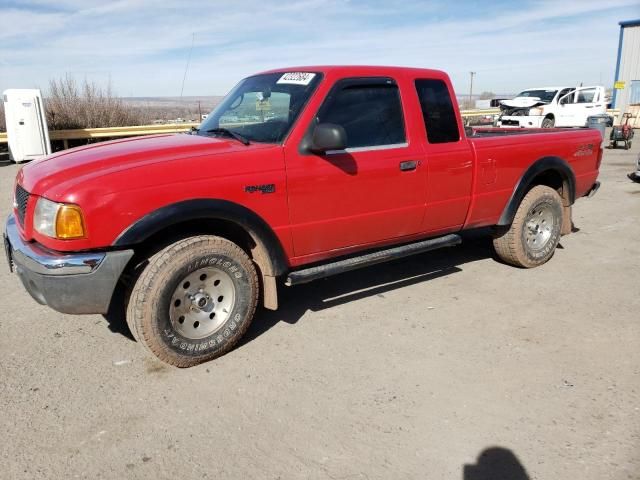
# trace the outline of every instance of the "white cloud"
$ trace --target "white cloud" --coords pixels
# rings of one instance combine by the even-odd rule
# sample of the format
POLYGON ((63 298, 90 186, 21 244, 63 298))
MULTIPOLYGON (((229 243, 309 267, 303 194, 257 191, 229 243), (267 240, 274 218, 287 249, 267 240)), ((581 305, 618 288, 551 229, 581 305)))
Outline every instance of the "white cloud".
POLYGON ((541 1, 528 4, 514 1, 513 6, 497 9, 487 2, 485 15, 476 18, 466 15, 464 2, 403 2, 399 5, 380 1, 296 0, 289 2, 261 2, 256 0, 205 2, 184 6, 172 1, 126 0, 111 2, 75 1, 51 2, 32 0, 22 9, 0 9, 4 27, 0 32, 0 88, 46 85, 49 79, 68 73, 102 82, 111 80, 120 95, 173 95, 178 94, 193 33, 195 45, 184 94, 199 95, 223 93, 243 75, 278 66, 330 63, 387 64, 440 68, 449 72, 458 88, 466 89, 469 70, 477 71, 476 89, 510 92, 533 85, 611 82, 615 63, 619 19, 639 17, 637 0, 581 1, 541 1))

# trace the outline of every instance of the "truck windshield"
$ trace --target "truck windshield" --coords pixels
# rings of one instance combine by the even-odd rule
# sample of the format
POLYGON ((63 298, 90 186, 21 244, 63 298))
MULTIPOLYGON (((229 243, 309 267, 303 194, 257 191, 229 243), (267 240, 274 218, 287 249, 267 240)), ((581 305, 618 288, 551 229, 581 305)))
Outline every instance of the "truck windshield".
POLYGON ((535 97, 539 98, 543 102, 551 102, 555 96, 558 90, 527 90, 518 94, 517 97, 535 97))
POLYGON ((227 135, 231 132, 238 134, 250 142, 281 143, 288 133, 308 100, 322 78, 322 74, 315 72, 279 72, 253 76, 242 80, 203 121, 198 130, 198 135, 221 135, 226 131, 227 135))

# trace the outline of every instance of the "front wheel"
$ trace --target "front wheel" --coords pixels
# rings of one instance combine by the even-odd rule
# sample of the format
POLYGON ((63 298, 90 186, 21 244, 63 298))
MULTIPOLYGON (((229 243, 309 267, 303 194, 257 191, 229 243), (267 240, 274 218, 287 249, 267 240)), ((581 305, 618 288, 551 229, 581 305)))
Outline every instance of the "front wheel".
POLYGON ((541 126, 543 128, 553 128, 555 124, 555 122, 554 118, 549 118, 551 117, 543 119, 541 126))
POLYGON ((127 309, 127 322, 135 338, 161 360, 177 367, 190 367, 222 355, 230 350, 248 329, 255 312, 259 290, 256 269, 247 254, 235 244, 223 238, 214 236, 196 236, 179 241, 165 248, 152 257, 133 288, 127 309))
POLYGON ((543 264, 549 260, 553 255, 560 239, 563 216, 562 200, 555 190, 546 186, 534 186, 525 196, 519 206, 511 226, 498 229, 494 236, 493 243, 496 253, 503 261, 516 266, 527 268, 532 268, 543 264))

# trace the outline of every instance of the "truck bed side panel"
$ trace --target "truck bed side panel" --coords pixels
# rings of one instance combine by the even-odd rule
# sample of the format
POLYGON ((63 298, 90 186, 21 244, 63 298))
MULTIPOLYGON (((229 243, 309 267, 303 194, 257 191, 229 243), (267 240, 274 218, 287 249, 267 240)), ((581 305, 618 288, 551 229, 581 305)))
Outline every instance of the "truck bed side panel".
POLYGON ((496 224, 518 182, 528 168, 539 159, 550 156, 559 157, 567 162, 575 173, 576 187, 576 198, 583 196, 595 181, 598 174, 597 165, 601 139, 598 131, 587 129, 564 130, 556 129, 533 133, 528 131, 526 135, 505 135, 470 137, 475 149, 478 172, 474 185, 474 199, 464 228, 484 226, 496 224))

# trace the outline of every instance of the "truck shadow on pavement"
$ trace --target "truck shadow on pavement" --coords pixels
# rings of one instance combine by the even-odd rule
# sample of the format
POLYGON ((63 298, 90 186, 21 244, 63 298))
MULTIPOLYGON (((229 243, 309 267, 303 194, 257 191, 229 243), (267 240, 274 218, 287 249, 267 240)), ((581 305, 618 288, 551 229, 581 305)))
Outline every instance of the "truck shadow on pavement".
MULTIPOLYGON (((236 348, 240 348, 260 336, 281 321, 290 324, 296 324, 307 311, 317 312, 360 299, 376 296, 384 298, 385 293, 398 289, 456 273, 461 272, 460 265, 487 258, 496 258, 492 245, 490 232, 487 228, 462 232, 463 244, 458 247, 441 249, 349 272, 313 282, 292 287, 279 286, 279 308, 276 312, 259 308, 252 324, 236 348)), ((135 342, 127 325, 123 306, 125 302, 123 289, 119 288, 114 293, 109 313, 104 316, 108 323, 108 327, 112 332, 121 334, 135 342)))
POLYGON ((489 230, 482 229, 463 233, 463 244, 458 247, 441 249, 345 273, 313 282, 292 287, 279 287, 279 309, 275 311, 261 309, 237 348, 239 348, 257 338, 281 321, 294 325, 308 311, 317 312, 353 301, 375 296, 384 298, 384 294, 391 291, 456 273, 461 272, 460 265, 483 259, 495 257, 489 230))
POLYGON ((463 466, 463 480, 531 480, 525 469, 512 451, 502 447, 490 447, 481 452, 477 459, 476 463, 471 465, 468 464, 463 466))

